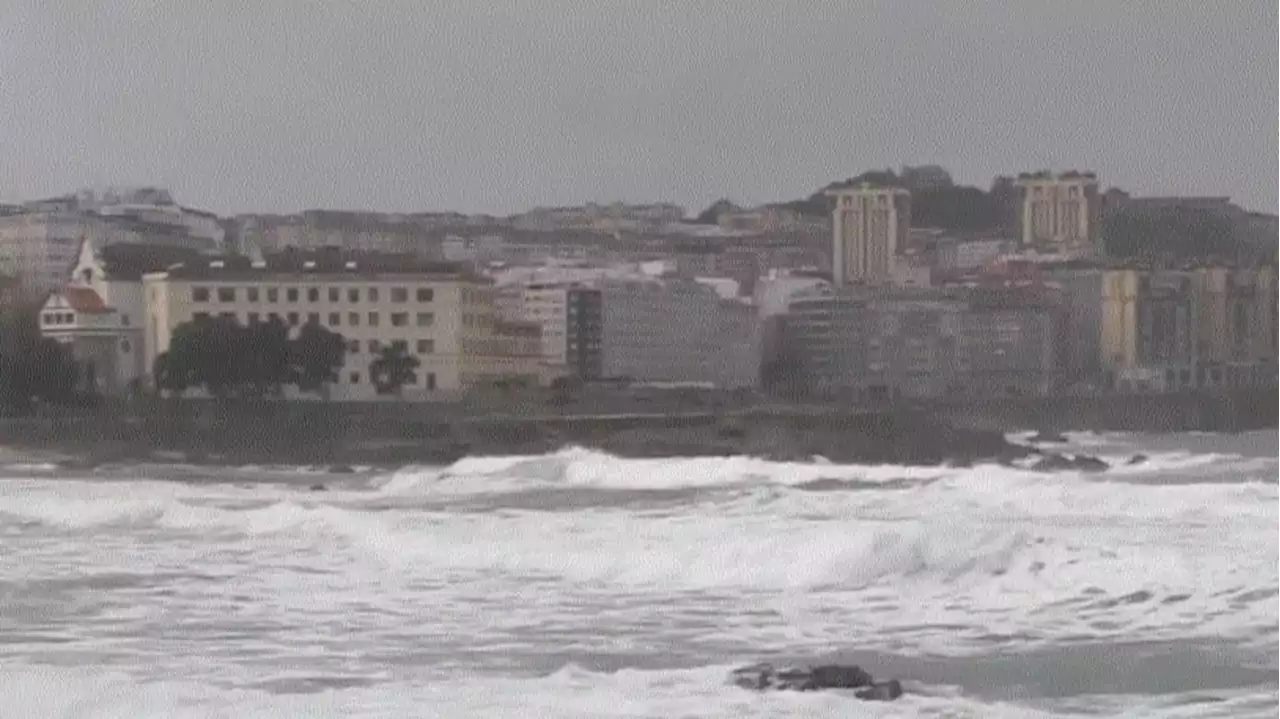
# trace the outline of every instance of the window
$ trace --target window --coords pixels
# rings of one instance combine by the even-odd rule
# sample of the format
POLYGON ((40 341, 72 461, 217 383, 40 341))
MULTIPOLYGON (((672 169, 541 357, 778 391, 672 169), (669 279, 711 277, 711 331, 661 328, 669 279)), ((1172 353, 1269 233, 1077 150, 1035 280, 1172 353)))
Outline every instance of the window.
POLYGON ((370 312, 368 315, 368 326, 375 327, 379 326, 379 318, 378 313, 374 312, 370 312))
POLYGON ((358 288, 350 288, 347 293, 348 301, 353 303, 358 302, 360 297, 358 288))
POLYGON ((279 297, 278 288, 267 288, 267 301, 272 303, 278 302, 279 297))
POLYGON ((372 288, 368 288, 367 294, 369 302, 375 302, 379 301, 379 293, 378 288, 374 288, 370 287, 372 288))
POLYGON ((308 313, 307 320, 308 324, 312 324, 317 325, 320 323, 320 317, 319 313, 311 312, 313 313, 308 313))
POLYGON ((393 303, 404 303, 408 301, 408 292, 407 288, 399 287, 391 288, 390 296, 393 303))
POLYGON ((434 313, 417 313, 416 321, 418 327, 431 327, 434 323, 434 313))
POLYGON ((120 322, 122 327, 127 327, 131 326, 131 322, 130 318, 128 314, 122 314, 120 317, 120 322))
POLYGON ((426 373, 425 380, 427 390, 432 391, 436 390, 437 387, 436 376, 434 373, 426 373))
POLYGON ((349 375, 349 380, 350 384, 360 384, 360 374, 357 372, 351 372, 349 375))
POLYGON ((347 343, 347 349, 348 353, 353 354, 359 353, 360 348, 360 344, 359 340, 349 340, 347 343))
POLYGON ((287 321, 290 326, 297 326, 299 322, 299 317, 298 313, 294 312, 289 312, 287 315, 287 321))
POLYGON ((246 289, 247 301, 255 303, 259 301, 259 289, 256 287, 250 287, 246 289))
POLYGON ((248 322, 251 324, 256 324, 260 322, 260 316, 258 312, 252 312, 248 314, 248 322))
POLYGON ((297 288, 288 288, 286 291, 286 301, 296 303, 299 298, 299 292, 297 288))
POLYGON ((236 292, 234 287, 218 287, 217 292, 218 302, 234 302, 236 299, 236 292))
POLYGON ((416 344, 416 350, 418 354, 430 354, 434 353, 434 341, 427 339, 419 339, 416 344))
POLYGON ((196 322, 201 322, 205 321, 209 319, 209 314, 204 312, 198 312, 193 314, 193 320, 196 322))
POLYGON ((356 312, 349 312, 348 315, 348 326, 359 326, 360 322, 360 314, 356 312))
POLYGON ((308 302, 318 302, 320 297, 319 288, 312 287, 307 289, 307 298, 308 302))
POLYGON ((409 313, 399 312, 397 313, 392 313, 390 317, 391 325, 395 327, 402 327, 407 326, 409 313))
POLYGON ((434 293, 432 288, 418 288, 416 292, 416 298, 418 302, 431 302, 434 298, 434 293))
POLYGON ((328 323, 330 326, 335 327, 340 325, 341 314, 336 312, 331 312, 328 316, 328 323))
POLYGON ((47 325, 51 325, 56 323, 56 319, 54 313, 44 313, 43 318, 43 322, 47 325))
POLYGON ((126 354, 131 351, 131 345, 128 339, 122 339, 120 344, 120 348, 121 352, 126 354))
POLYGON ((278 322, 280 319, 280 314, 273 312, 268 314, 268 322, 278 322))
POLYGON ((380 341, 375 339, 376 340, 368 340, 368 350, 370 354, 377 353, 381 350, 381 345, 380 341))
POLYGON ((208 302, 210 298, 210 292, 208 287, 193 287, 191 293, 193 302, 208 302))
POLYGON ((328 298, 329 302, 335 302, 335 303, 340 301, 340 292, 339 288, 335 287, 328 288, 328 298))
POLYGON ((227 311, 229 312, 221 312, 218 316, 223 319, 226 319, 234 321, 236 320, 236 313, 227 311))

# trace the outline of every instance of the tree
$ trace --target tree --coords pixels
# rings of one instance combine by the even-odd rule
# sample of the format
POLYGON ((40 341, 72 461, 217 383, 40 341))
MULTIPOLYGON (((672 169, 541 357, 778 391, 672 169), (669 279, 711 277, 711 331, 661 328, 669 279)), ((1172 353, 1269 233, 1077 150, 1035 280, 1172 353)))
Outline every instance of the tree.
POLYGON ((36 401, 57 405, 69 405, 77 399, 76 385, 79 373, 77 364, 69 348, 55 340, 40 336, 36 311, 22 311, 0 318, 0 405, 19 414, 26 414, 32 411, 36 401))
POLYGON ((273 318, 265 322, 255 322, 245 329, 239 354, 241 364, 238 371, 243 387, 241 393, 256 397, 280 395, 284 385, 292 383, 296 377, 293 365, 293 348, 290 342, 288 327, 278 318, 273 318))
POLYGON ((406 344, 400 340, 382 349, 378 356, 370 365, 370 379, 374 384, 378 394, 399 394, 404 385, 416 383, 416 370, 420 365, 420 361, 408 353, 406 344))
POLYGON ((289 364, 293 380, 301 391, 316 392, 325 390, 328 384, 338 380, 338 374, 345 361, 346 343, 343 337, 315 323, 307 323, 289 346, 289 364))

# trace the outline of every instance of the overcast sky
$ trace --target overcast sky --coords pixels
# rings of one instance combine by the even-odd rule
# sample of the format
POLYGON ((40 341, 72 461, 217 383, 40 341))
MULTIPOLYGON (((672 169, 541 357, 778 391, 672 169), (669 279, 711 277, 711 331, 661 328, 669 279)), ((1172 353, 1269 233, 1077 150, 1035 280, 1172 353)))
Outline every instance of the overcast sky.
POLYGON ((866 168, 941 163, 961 181, 986 187, 995 174, 1042 168, 1096 170, 1104 182, 1141 194, 1228 194, 1250 209, 1274 211, 1277 199, 1277 3, 1273 0, 882 0, 634 0, 387 0, 306 2, 302 0, 0 0, 0 200, 16 201, 110 183, 167 185, 180 202, 222 213, 313 208, 511 213, 537 205, 672 200, 695 212, 722 195, 743 203, 793 199, 866 168))

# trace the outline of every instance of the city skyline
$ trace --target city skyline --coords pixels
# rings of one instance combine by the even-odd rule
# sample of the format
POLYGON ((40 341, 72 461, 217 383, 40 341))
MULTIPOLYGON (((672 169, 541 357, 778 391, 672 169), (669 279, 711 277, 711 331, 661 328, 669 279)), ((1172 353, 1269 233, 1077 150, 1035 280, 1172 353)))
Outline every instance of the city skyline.
POLYGON ((694 213, 723 196, 746 206, 795 199, 864 169, 935 163, 949 168, 958 183, 985 187, 995 175, 1042 168, 1087 167, 1136 195, 1220 195, 1254 211, 1276 211, 1275 5, 1239 4, 980 3, 930 8, 816 3, 796 8, 717 3, 587 6, 563 1, 511 8, 442 1, 429 9, 384 5, 363 13, 331 4, 301 12, 290 2, 231 10, 177 2, 151 10, 130 2, 107 9, 21 0, 0 22, 0 75, 19 102, 0 115, 0 201, 18 201, 101 184, 166 186, 183 201, 225 215, 327 208, 391 212, 446 211, 507 215, 538 207, 597 202, 675 202, 694 213))

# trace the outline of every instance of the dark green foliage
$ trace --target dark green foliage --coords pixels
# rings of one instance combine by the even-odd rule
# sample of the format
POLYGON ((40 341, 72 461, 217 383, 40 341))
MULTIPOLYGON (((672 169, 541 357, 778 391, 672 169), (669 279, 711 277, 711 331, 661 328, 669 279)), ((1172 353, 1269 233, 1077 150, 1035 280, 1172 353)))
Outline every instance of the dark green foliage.
MULTIPOLYGON (((1018 194, 1013 178, 1001 176, 994 179, 990 192, 974 187, 957 185, 912 189, 912 225, 919 227, 931 227, 960 231, 994 231, 1012 228, 1016 222, 1018 194)), ((903 181, 891 170, 872 170, 842 181, 832 182, 805 199, 781 204, 783 208, 814 216, 828 216, 834 207, 832 199, 825 194, 828 190, 859 185, 866 183, 876 187, 904 187, 903 181)))
POLYGON ((19 414, 29 413, 37 402, 66 406, 80 399, 77 394, 78 366, 69 349, 56 341, 40 336, 35 312, 22 312, 0 319, 0 409, 19 414))
POLYGON ((339 369, 343 366, 346 349, 342 336, 329 331, 317 324, 309 323, 302 328, 297 338, 293 341, 289 355, 289 364, 294 374, 294 380, 301 391, 314 392, 321 390, 326 384, 337 381, 339 369))
POLYGON ((408 352, 404 342, 395 342, 381 350, 380 354, 370 365, 370 378, 380 395, 398 394, 404 385, 416 383, 416 371, 420 364, 419 360, 408 352))
POLYGON ((1197 259, 1233 260, 1245 249, 1238 240, 1231 219, 1223 214, 1194 208, 1171 207, 1155 209, 1119 209, 1104 218, 1102 230, 1108 256, 1123 259, 1136 259, 1157 262, 1197 259))
POLYGON ((277 319, 244 326, 229 318, 209 318, 182 324, 174 330, 168 351, 156 358, 154 377, 158 389, 178 393, 193 387, 201 387, 214 397, 240 396, 247 397, 280 396, 284 386, 292 384, 307 392, 321 391, 329 383, 335 381, 345 355, 345 343, 342 337, 317 325, 308 325, 300 331, 297 338, 290 340, 287 326, 277 319))

